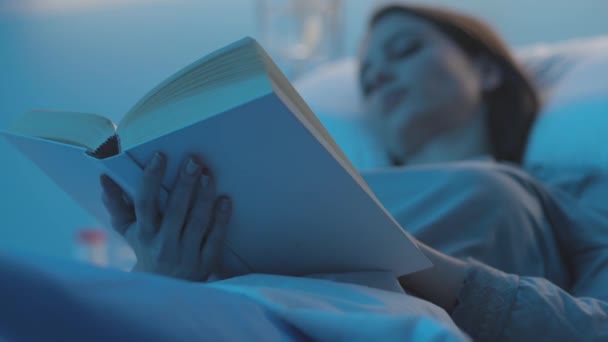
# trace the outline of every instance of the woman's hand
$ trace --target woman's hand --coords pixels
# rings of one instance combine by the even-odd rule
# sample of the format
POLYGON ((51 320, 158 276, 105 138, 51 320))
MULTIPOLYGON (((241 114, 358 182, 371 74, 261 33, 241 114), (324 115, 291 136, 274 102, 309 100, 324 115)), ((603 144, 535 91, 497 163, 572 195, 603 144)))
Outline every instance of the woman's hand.
POLYGON ((145 168, 141 182, 131 202, 124 191, 108 176, 102 174, 103 202, 111 216, 113 228, 123 235, 134 251, 137 258, 137 264, 134 270, 147 272, 195 281, 205 281, 213 274, 219 271, 221 251, 223 246, 223 240, 231 213, 231 200, 226 197, 216 198, 214 182, 209 170, 193 159, 189 159, 184 164, 169 197, 165 213, 161 215, 158 203, 158 197, 165 169, 165 161, 162 155, 157 153, 145 168))
POLYGON ((442 253, 416 240, 417 245, 433 264, 431 268, 400 277, 399 281, 403 288, 413 291, 419 296, 443 308, 449 313, 451 312, 457 303, 458 294, 464 283, 466 275, 467 263, 455 258, 442 253))

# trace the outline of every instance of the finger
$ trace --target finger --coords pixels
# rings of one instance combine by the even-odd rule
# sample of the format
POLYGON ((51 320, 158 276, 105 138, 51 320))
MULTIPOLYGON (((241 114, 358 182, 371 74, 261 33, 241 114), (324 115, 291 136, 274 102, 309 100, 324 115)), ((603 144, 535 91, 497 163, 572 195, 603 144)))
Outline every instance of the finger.
POLYGON ((213 225, 209 232, 209 236, 205 239, 201 250, 202 256, 203 269, 205 273, 202 278, 205 280, 215 271, 219 270, 221 262, 221 256, 224 246, 224 241, 226 234, 227 228, 232 212, 232 205, 231 200, 227 197, 221 197, 215 202, 214 211, 214 216, 213 225))
POLYGON ((126 195, 120 186, 108 176, 103 174, 99 177, 103 192, 102 199, 104 205, 111 217, 112 227, 123 235, 125 231, 134 220, 134 214, 133 207, 124 200, 126 195))
POLYGON ((202 168, 201 174, 198 187, 193 204, 188 216, 186 224, 182 233, 181 240, 187 253, 198 256, 200 252, 201 245, 207 229, 211 228, 213 213, 213 208, 215 197, 215 187, 211 173, 208 168, 202 168))
POLYGON ((160 153, 156 153, 145 167, 141 181, 135 195, 134 204, 136 217, 140 229, 139 233, 145 236, 151 236, 156 233, 158 226, 160 215, 158 205, 158 198, 165 167, 165 162, 163 157, 160 153))
POLYGON ((182 167, 175 185, 169 197, 166 211, 160 229, 160 233, 169 241, 178 241, 185 223, 187 214, 189 210, 193 195, 197 186, 201 170, 200 164, 190 157, 182 167))

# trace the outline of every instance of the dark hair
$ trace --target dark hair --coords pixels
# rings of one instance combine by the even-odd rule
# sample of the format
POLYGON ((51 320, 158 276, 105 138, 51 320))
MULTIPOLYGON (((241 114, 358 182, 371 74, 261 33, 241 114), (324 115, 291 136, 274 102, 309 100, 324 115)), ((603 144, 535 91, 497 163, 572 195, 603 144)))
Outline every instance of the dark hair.
POLYGON ((409 14, 427 20, 454 42, 470 57, 485 55, 501 66, 503 73, 503 82, 495 89, 484 94, 484 98, 488 111, 487 123, 494 157, 500 161, 507 161, 520 164, 523 158, 529 135, 532 125, 541 106, 538 95, 534 87, 511 54, 508 47, 490 26, 476 18, 449 10, 425 6, 419 6, 395 4, 383 7, 374 12, 369 23, 370 30, 380 19, 389 14, 396 13, 409 14))

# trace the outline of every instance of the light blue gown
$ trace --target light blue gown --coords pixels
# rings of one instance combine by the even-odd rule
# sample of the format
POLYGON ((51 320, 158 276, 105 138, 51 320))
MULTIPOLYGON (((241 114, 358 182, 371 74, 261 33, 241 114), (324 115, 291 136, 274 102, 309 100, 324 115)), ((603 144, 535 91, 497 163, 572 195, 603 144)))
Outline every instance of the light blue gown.
POLYGON ((363 176, 381 201, 406 230, 423 242, 447 254, 469 260, 471 264, 459 296, 459 303, 451 315, 458 326, 478 341, 608 341, 608 175, 600 172, 538 168, 528 169, 526 173, 517 168, 493 162, 463 162, 370 172, 363 176))

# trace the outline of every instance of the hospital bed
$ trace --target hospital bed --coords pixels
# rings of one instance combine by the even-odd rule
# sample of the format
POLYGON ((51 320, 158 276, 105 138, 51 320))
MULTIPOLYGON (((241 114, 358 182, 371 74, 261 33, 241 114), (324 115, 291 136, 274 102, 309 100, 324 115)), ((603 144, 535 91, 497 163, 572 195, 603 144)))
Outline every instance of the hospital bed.
MULTIPOLYGON (((460 341, 467 340, 444 311, 434 305, 403 293, 394 279, 383 273, 365 274, 362 282, 358 275, 325 279, 251 275, 208 284, 191 283, 147 274, 131 273, 29 255, 0 253, 0 340, 109 341, 261 340, 267 341, 306 340, 393 340, 460 341)), ((546 105, 534 128, 524 163, 531 166, 572 167, 608 169, 608 151, 605 132, 608 127, 608 36, 555 44, 533 46, 518 50, 518 58, 529 69, 542 92, 546 105)), ((357 93, 356 60, 348 58, 324 66, 296 81, 296 87, 358 169, 369 170, 387 165, 365 132, 357 93)))

